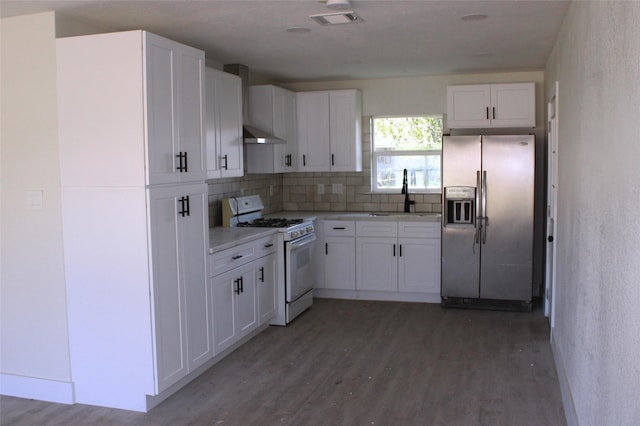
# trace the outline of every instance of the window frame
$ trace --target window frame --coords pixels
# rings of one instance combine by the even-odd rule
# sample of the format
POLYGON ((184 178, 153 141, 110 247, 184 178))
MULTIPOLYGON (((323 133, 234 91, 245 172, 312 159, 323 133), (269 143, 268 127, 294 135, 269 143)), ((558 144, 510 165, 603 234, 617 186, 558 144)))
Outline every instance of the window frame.
MULTIPOLYGON (((440 165, 440 182, 442 182, 442 148, 438 149, 422 150, 376 151, 375 144, 375 130, 374 122, 376 119, 410 117, 436 117, 440 119, 442 124, 442 132, 444 135, 444 118, 442 114, 413 114, 409 115, 377 115, 371 117, 371 140, 370 144, 371 176, 370 186, 372 194, 399 194, 399 188, 390 188, 388 189, 378 188, 377 183, 378 169, 377 171, 378 157, 390 156, 394 157, 409 156, 438 156, 440 165)), ((437 188, 415 188, 410 187, 410 192, 420 194, 439 194, 443 191, 441 185, 437 188)))

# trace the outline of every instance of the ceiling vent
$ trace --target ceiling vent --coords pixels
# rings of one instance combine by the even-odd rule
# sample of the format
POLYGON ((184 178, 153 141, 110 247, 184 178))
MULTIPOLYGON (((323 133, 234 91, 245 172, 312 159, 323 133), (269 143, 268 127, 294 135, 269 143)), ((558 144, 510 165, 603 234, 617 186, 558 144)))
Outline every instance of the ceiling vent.
POLYGON ((353 11, 345 11, 343 12, 328 13, 322 14, 310 15, 309 17, 321 25, 330 25, 347 24, 365 22, 362 18, 353 11))

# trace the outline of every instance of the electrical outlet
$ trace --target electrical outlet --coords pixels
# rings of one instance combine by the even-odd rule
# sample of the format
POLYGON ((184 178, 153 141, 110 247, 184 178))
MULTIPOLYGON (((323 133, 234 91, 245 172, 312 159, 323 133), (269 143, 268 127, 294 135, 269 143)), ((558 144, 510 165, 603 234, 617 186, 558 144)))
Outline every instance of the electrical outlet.
POLYGON ((43 203, 43 191, 39 190, 33 191, 27 191, 26 195, 27 201, 26 199, 27 209, 32 210, 41 210, 43 203))
POLYGON ((342 194, 343 192, 343 187, 342 183, 333 183, 332 186, 332 193, 335 194, 342 194))
POLYGON ((319 195, 323 195, 325 192, 324 188, 324 184, 317 184, 317 192, 319 195))

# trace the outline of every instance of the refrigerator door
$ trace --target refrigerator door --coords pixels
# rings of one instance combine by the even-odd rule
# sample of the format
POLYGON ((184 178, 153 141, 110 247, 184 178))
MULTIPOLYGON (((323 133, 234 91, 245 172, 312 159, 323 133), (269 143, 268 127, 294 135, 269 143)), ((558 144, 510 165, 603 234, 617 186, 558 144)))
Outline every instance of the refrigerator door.
POLYGON ((484 224, 481 237, 481 257, 480 298, 529 301, 532 297, 533 212, 534 208, 534 135, 522 136, 484 136, 482 143, 483 186, 484 192, 482 196, 484 203, 483 208, 484 224))
MULTIPOLYGON (((442 244, 441 297, 479 298, 479 285, 480 245, 475 243, 476 231, 476 220, 468 224, 456 224, 446 223, 447 215, 443 215, 442 244)), ((477 187, 477 175, 481 170, 481 136, 448 136, 443 138, 442 164, 443 176, 443 195, 448 187, 477 187)), ((446 206, 446 198, 442 203, 446 206)))

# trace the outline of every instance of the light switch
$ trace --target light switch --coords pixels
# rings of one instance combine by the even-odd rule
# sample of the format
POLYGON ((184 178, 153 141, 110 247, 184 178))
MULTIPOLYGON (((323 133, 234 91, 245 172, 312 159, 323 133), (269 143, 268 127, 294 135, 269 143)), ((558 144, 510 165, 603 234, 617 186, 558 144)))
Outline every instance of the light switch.
POLYGON ((41 210, 43 203, 43 191, 39 190, 35 190, 26 192, 26 197, 27 209, 32 210, 41 210))
POLYGON ((343 187, 342 183, 333 183, 332 186, 332 193, 335 194, 342 194, 343 192, 343 187))

